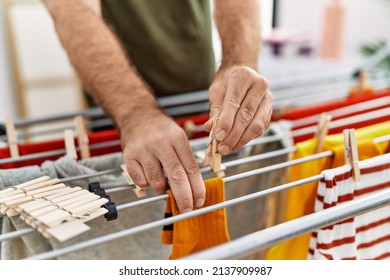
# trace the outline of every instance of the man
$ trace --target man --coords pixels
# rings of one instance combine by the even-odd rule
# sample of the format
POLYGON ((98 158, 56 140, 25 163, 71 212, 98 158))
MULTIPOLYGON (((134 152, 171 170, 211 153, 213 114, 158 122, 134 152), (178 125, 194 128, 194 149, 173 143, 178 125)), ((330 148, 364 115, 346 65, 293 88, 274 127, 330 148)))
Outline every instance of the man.
POLYGON ((257 0, 214 0, 214 14, 222 45, 222 62, 216 74, 208 67, 212 58, 211 36, 203 35, 206 31, 211 35, 208 0, 102 0, 104 20, 86 4, 87 0, 43 0, 53 19, 60 39, 83 84, 97 102, 113 120, 120 133, 125 162, 129 173, 136 184, 142 187, 152 186, 157 192, 164 192, 168 180, 179 209, 183 213, 204 205, 205 189, 201 174, 184 131, 168 116, 163 113, 156 102, 155 95, 185 92, 209 87, 210 119, 204 126, 206 131, 210 131, 213 116, 220 115, 219 121, 214 129, 216 138, 219 142, 218 150, 223 155, 236 151, 251 140, 261 135, 268 125, 272 111, 272 97, 265 79, 256 72, 260 43, 259 4, 257 0), (124 28, 113 27, 114 33, 110 28, 116 17, 126 18, 126 13, 130 14, 124 28), (139 62, 137 52, 143 53, 143 62, 139 62), (169 64, 160 63, 159 60, 168 60, 169 64), (124 42, 132 36, 131 42, 124 42), (172 37, 174 41, 166 44, 172 37), (169 79, 168 86, 163 83, 169 79), (169 92, 169 85, 174 88, 169 92))

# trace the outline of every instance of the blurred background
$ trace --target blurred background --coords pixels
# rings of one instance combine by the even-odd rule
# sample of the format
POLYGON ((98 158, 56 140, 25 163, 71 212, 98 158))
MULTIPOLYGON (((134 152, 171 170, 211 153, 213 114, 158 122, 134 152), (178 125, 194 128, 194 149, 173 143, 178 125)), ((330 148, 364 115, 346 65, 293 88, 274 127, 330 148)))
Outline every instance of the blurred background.
MULTIPOLYGON (((294 80, 315 74, 320 76, 330 72, 334 73, 346 71, 362 63, 379 48, 390 40, 390 0, 345 0, 341 1, 321 0, 261 0, 261 14, 263 45, 259 61, 259 72, 269 79, 271 88, 275 84, 285 81, 294 80), (326 12, 327 7, 337 2, 343 6, 343 21, 337 23, 339 27, 327 23, 326 12), (341 28, 340 41, 335 43, 327 34, 333 28, 341 28), (327 53, 324 48, 331 43, 334 50, 327 53)), ((59 42, 51 19, 40 0, 1 0, 0 9, 0 120, 9 115, 15 118, 31 118, 84 110, 86 105, 80 84, 59 42)), ((214 48, 217 65, 221 55, 219 38, 214 26, 214 48)), ((385 62, 380 67, 388 67, 385 62)), ((276 87, 275 95, 279 94, 276 87)))

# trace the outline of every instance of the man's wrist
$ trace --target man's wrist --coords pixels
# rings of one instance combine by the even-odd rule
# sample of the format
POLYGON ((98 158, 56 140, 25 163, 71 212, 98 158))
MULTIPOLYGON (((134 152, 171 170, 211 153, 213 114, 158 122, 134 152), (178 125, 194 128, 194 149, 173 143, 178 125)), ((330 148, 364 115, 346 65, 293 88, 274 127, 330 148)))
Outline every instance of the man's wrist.
POLYGON ((120 103, 118 103, 116 108, 111 109, 113 118, 121 135, 126 134, 137 126, 138 126, 141 120, 143 122, 149 118, 151 118, 157 114, 162 112, 157 102, 154 97, 149 94, 141 94, 136 97, 132 96, 122 99, 120 103))
POLYGON ((243 67, 248 67, 256 71, 257 71, 258 65, 257 66, 257 61, 253 62, 244 61, 239 59, 227 59, 225 60, 223 59, 221 64, 219 68, 219 70, 232 69, 243 67))

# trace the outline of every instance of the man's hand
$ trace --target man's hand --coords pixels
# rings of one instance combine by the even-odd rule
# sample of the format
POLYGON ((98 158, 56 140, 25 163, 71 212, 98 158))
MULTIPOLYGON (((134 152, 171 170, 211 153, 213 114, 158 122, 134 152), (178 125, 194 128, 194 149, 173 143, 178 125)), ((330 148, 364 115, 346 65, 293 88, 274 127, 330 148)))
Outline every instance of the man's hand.
POLYGON ((214 131, 214 135, 219 142, 218 151, 223 155, 236 151, 253 139, 263 134, 269 124, 272 113, 272 95, 268 89, 268 84, 266 80, 251 68, 242 66, 230 66, 228 67, 222 67, 218 72, 209 90, 210 108, 210 120, 204 125, 205 131, 210 131, 212 123, 212 117, 218 115, 220 116, 214 131))
POLYGON ((82 1, 76 0, 44 0, 45 4, 53 18, 60 40, 66 51, 84 86, 93 96, 95 100, 113 120, 120 132, 125 162, 130 175, 136 184, 142 187, 150 185, 155 189, 162 192, 166 186, 165 173, 171 187, 180 211, 184 212, 203 205, 205 197, 205 189, 201 174, 184 131, 171 119, 161 112, 151 91, 128 59, 118 40, 101 18, 82 1))
POLYGON ((143 112, 143 116, 139 120, 137 124, 132 123, 128 131, 121 130, 121 139, 123 148, 124 158, 129 173, 135 184, 141 187, 151 186, 159 193, 163 193, 167 186, 168 181, 173 193, 180 212, 187 212, 192 210, 194 206, 200 207, 204 204, 205 196, 205 188, 200 171, 185 133, 174 121, 159 110, 160 109, 152 108, 147 112, 143 112))

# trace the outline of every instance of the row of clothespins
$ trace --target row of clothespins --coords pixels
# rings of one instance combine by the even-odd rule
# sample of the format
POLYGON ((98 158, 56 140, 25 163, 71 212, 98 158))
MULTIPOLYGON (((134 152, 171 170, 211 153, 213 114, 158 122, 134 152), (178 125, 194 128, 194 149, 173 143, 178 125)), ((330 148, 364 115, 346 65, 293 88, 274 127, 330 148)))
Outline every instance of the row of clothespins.
POLYGON ((32 180, 0 191, 0 205, 1 214, 11 217, 18 216, 28 225, 35 229, 47 238, 55 237, 58 241, 64 241, 90 229, 85 223, 98 217, 103 216, 108 220, 112 220, 117 218, 117 210, 115 204, 100 186, 99 183, 91 183, 88 190, 77 187, 70 187, 60 182, 59 178, 51 178, 47 176, 43 176, 32 180))
MULTIPOLYGON (((77 134, 78 145, 80 150, 80 155, 82 159, 90 158, 89 140, 84 118, 83 116, 75 116, 74 121, 75 127, 77 134)), ((5 121, 7 137, 7 142, 10 152, 11 158, 16 158, 20 156, 18 146, 17 135, 14 123, 13 118, 8 116, 5 121)), ((70 158, 77 159, 78 157, 76 147, 74 141, 74 132, 70 129, 66 129, 64 132, 64 138, 66 153, 70 158)))

